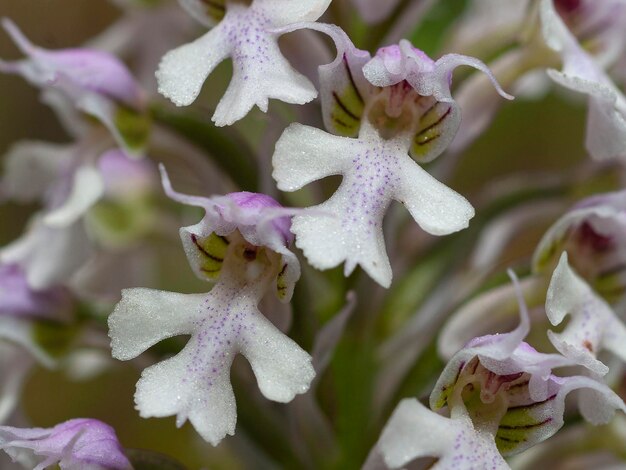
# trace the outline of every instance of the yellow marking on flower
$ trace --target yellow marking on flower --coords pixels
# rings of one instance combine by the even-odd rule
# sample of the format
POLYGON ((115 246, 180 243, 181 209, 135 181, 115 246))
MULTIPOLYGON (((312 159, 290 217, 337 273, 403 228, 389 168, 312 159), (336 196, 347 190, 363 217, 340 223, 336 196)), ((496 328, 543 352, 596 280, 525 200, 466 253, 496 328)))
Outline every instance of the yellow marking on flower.
POLYGON ((286 278, 287 264, 284 264, 282 268, 277 277, 277 295, 281 300, 285 298, 287 294, 287 283, 286 278))
POLYGON ((333 90, 332 95, 334 102, 331 113, 331 119, 336 133, 342 136, 349 137, 357 137, 359 130, 364 108, 364 101, 356 85, 345 56, 344 57, 344 63, 348 84, 342 93, 333 90))
POLYGON ((419 162, 429 160, 429 155, 434 145, 439 137, 444 134, 446 121, 448 117, 452 114, 452 106, 448 104, 437 102, 430 107, 419 119, 419 125, 411 147, 411 156, 419 162))
POLYGON ((225 237, 220 236, 215 233, 211 233, 208 237, 200 238, 193 234, 191 236, 192 241, 197 248, 202 259, 200 269, 207 278, 213 280, 218 278, 221 270, 224 259, 227 253, 229 242, 225 237))

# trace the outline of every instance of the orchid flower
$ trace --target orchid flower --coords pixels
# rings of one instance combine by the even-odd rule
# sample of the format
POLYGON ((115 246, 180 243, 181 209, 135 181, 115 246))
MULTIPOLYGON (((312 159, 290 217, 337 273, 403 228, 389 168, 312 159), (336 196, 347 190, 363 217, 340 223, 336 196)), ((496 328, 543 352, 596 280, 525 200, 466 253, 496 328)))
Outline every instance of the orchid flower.
POLYGON ((558 354, 542 354, 523 341, 529 330, 529 318, 517 280, 511 271, 517 293, 521 320, 519 326, 509 333, 483 336, 473 339, 449 361, 434 387, 430 399, 430 408, 435 411, 447 406, 450 416, 446 417, 429 410, 416 400, 402 400, 387 424, 370 459, 373 465, 378 454, 389 468, 400 468, 418 458, 434 458, 433 469, 509 468, 502 456, 514 455, 545 440, 562 427, 566 396, 572 391, 583 389, 594 397, 595 407, 580 408, 585 418, 595 424, 607 423, 617 408, 626 412, 626 406, 618 396, 604 384, 591 378, 582 376, 559 377, 552 374, 552 368, 576 365, 574 361, 558 354))
POLYGON ((343 180, 337 192, 327 201, 314 208, 315 213, 305 213, 294 218, 292 230, 296 234, 297 246, 302 249, 310 264, 319 269, 327 269, 345 262, 345 275, 350 274, 360 264, 374 280, 386 287, 390 286, 392 275, 382 231, 383 218, 392 200, 400 201, 407 207, 418 224, 426 231, 435 235, 445 235, 465 228, 474 213, 472 206, 461 196, 433 178, 408 156, 419 162, 431 161, 443 151, 454 136, 460 121, 460 111, 450 94, 450 75, 457 65, 470 65, 490 74, 479 60, 452 54, 433 61, 406 41, 379 50, 373 60, 367 52, 356 49, 341 30, 319 26, 321 30, 331 35, 337 44, 338 56, 333 63, 320 67, 321 95, 325 126, 336 136, 310 127, 294 124, 287 128, 277 143, 273 160, 274 170, 273 175, 282 191, 294 191, 313 181, 332 175, 343 175, 343 180))
MULTIPOLYGON (((587 149, 594 158, 603 159, 617 157, 626 158, 626 98, 604 71, 600 63, 584 50, 556 10, 554 0, 541 0, 540 13, 543 34, 547 45, 561 56, 563 63, 563 71, 548 70, 549 76, 556 82, 565 87, 589 96, 589 103, 586 142, 587 149)), ((621 26, 614 31, 621 37, 623 46, 623 29, 626 24, 626 2, 594 2, 586 7, 593 11, 598 9, 611 19, 610 23, 621 26), (606 3, 604 11, 596 5, 606 3)), ((600 31, 607 31, 604 20, 599 22, 600 31)), ((589 12, 580 14, 590 17, 589 12)), ((596 17, 592 19, 598 20, 597 10, 596 17)))
POLYGON ((13 22, 5 18, 1 24, 27 58, 12 62, 0 61, 0 72, 20 75, 33 85, 45 91, 44 100, 53 105, 58 107, 61 115, 71 122, 82 122, 73 109, 97 119, 106 127, 121 147, 131 155, 140 154, 147 139, 149 122, 144 112, 146 105, 143 93, 128 70, 115 56, 101 51, 85 49, 68 49, 52 51, 35 46, 27 39, 13 22))
POLYGON ((92 244, 87 235, 83 221, 86 214, 103 198, 112 201, 146 193, 154 188, 154 170, 148 161, 132 159, 119 149, 110 149, 100 154, 101 143, 82 142, 74 145, 62 145, 25 141, 12 147, 5 158, 6 170, 0 182, 0 193, 4 198, 24 202, 42 201, 45 210, 35 215, 30 227, 22 237, 0 250, 0 262, 19 265, 24 273, 29 284, 33 289, 38 290, 67 283, 77 269, 83 265, 91 253, 92 244))
MULTIPOLYGON (((550 280, 563 252, 567 252, 574 271, 593 289, 594 297, 599 296, 611 304, 618 304, 623 300, 626 287, 626 272, 624 268, 626 251, 626 240, 623 236, 626 226, 626 191, 618 191, 589 197, 581 201, 563 215, 548 229, 535 249, 533 260, 533 274, 522 280, 521 285, 527 301, 534 310, 534 318, 537 324, 545 320, 545 300, 550 280)), ((438 341, 440 355, 447 360, 474 336, 482 335, 487 331, 502 331, 511 325, 516 316, 514 289, 509 285, 504 285, 481 294, 456 311, 446 323, 438 341)), ((593 301, 595 305, 600 305, 603 301, 599 298, 593 301)))
POLYGON ((581 407, 581 414, 594 425, 608 422, 616 408, 626 412, 626 406, 614 392, 601 382, 582 376, 558 377, 551 373, 554 368, 577 365, 576 361, 558 354, 542 354, 523 341, 529 331, 530 323, 519 287, 517 292, 521 319, 520 325, 509 333, 483 336, 472 340, 449 361, 437 382, 430 397, 431 408, 436 411, 447 405, 454 416, 456 406, 466 409, 475 425, 483 431, 491 433, 500 452, 505 456, 518 453, 552 436, 563 424, 564 402, 567 395, 573 390, 584 389, 592 395, 596 402, 594 407, 581 407))
POLYGON ((0 426, 0 450, 4 450, 14 461, 20 463, 26 468, 36 470, 43 470, 57 463, 62 470, 132 470, 132 465, 126 457, 113 428, 106 424, 94 419, 73 419, 48 429, 40 428, 24 429, 6 426, 0 426))
POLYGON ((551 323, 556 326, 563 322, 566 315, 571 315, 571 320, 561 333, 548 332, 549 337, 556 349, 564 355, 574 360, 597 374, 603 375, 608 372, 608 367, 596 359, 597 354, 604 349, 609 350, 626 362, 626 327, 607 303, 590 288, 588 284, 569 267, 567 253, 564 252, 557 267, 554 271, 547 295, 546 304, 546 313, 551 323))
POLYGON ((232 124, 245 116, 255 105, 266 113, 270 97, 289 103, 306 104, 317 96, 316 90, 310 81, 291 67, 279 49, 276 29, 304 21, 314 21, 321 16, 331 0, 303 0, 296 2, 284 0, 253 0, 250 5, 233 0, 217 0, 208 2, 199 0, 179 0, 182 6, 200 22, 212 30, 195 41, 168 52, 162 59, 157 72, 159 91, 178 106, 187 106, 197 98, 204 82, 217 65, 229 57, 233 60, 233 78, 225 94, 220 101, 212 118, 216 125, 223 126, 232 124))
POLYGON ((113 356, 122 360, 131 359, 163 339, 182 334, 190 334, 191 338, 184 349, 176 356, 146 369, 137 385, 136 403, 142 417, 176 415, 179 427, 188 419, 205 440, 216 446, 226 434, 233 434, 236 420, 235 400, 229 378, 230 367, 236 353, 242 353, 250 362, 262 393, 271 400, 288 403, 297 394, 306 392, 315 374, 308 354, 270 323, 257 309, 257 305, 270 289, 283 301, 289 301, 300 272, 298 260, 287 247, 293 239, 288 212, 269 196, 252 193, 233 193, 225 196, 210 198, 183 195, 174 191, 163 169, 163 183, 167 194, 173 199, 183 203, 204 208, 207 214, 198 224, 180 229, 183 246, 193 270, 200 279, 217 282, 209 293, 188 295, 145 289, 127 289, 109 319, 113 356))
POLYGON ((382 432, 381 436, 364 469, 373 470, 382 468, 376 464, 376 458, 382 458, 386 468, 393 469, 400 469, 416 459, 436 460, 429 469, 435 470, 485 468, 496 470, 510 469, 496 447, 492 435, 478 431, 466 413, 450 418, 435 413, 415 399, 404 399, 397 406, 382 432))
MULTIPOLYGON (((485 54, 506 50, 490 64, 497 77, 521 96, 539 96, 550 88, 544 72, 557 84, 588 96, 588 114, 586 138, 586 147, 593 158, 602 159, 624 156, 626 145, 626 101, 623 94, 615 85, 607 72, 624 54, 626 43, 623 31, 626 26, 626 2, 619 0, 596 1, 592 0, 539 0, 537 8, 526 8, 530 2, 518 1, 514 7, 505 2, 491 2, 487 0, 474 0, 479 5, 488 5, 489 14, 471 15, 465 19, 452 46, 463 47, 469 43, 471 53, 476 49, 485 54), (561 72, 555 69, 559 62, 563 64, 561 72), (536 20, 540 27, 533 28, 536 20), (502 25, 505 29, 499 30, 497 25, 502 25), (520 46, 511 48, 517 41, 520 46)), ((484 131, 499 108, 499 103, 486 81, 477 76, 466 80, 458 92, 459 102, 476 114, 478 119, 464 122, 452 146, 454 151, 460 151, 484 131)))
POLYGON ((595 196, 582 200, 550 227, 536 248, 533 259, 533 271, 538 273, 551 272, 562 252, 567 251, 570 255, 570 261, 577 273, 587 280, 595 291, 611 303, 618 301, 623 298, 626 287, 626 239, 623 235, 626 228, 626 191, 619 191, 595 196))

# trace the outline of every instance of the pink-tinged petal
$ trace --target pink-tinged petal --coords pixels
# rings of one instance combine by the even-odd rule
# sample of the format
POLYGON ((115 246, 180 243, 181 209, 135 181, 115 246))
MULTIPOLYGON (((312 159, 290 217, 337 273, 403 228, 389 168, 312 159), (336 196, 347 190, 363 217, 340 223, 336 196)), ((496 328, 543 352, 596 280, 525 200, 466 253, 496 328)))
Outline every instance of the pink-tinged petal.
POLYGON ((14 461, 32 465, 35 470, 42 470, 57 463, 62 469, 73 470, 87 469, 96 470, 132 470, 132 466, 124 453, 113 428, 104 423, 94 419, 73 419, 48 429, 39 428, 25 429, 6 426, 0 426, 0 449, 4 450, 14 461))
POLYGON ((126 67, 113 55, 100 51, 84 49, 70 49, 55 51, 46 50, 33 45, 21 32, 13 22, 4 17, 1 24, 27 58, 19 62, 0 62, 0 71, 19 73, 36 86, 42 88, 50 86, 54 87, 60 82, 66 82, 85 92, 92 92, 137 109, 143 106, 143 93, 126 67))
POLYGON ((154 365, 145 370, 137 386, 136 403, 142 417, 159 417, 176 415, 179 427, 188 419, 205 440, 216 446, 227 434, 234 434, 236 418, 235 400, 230 382, 230 367, 236 354, 241 353, 249 360, 262 393, 272 401, 289 402, 296 394, 305 393, 315 374, 308 354, 275 327, 258 311, 257 305, 271 284, 272 270, 248 269, 245 244, 239 244, 228 254, 218 284, 205 296, 175 294, 143 289, 128 290, 109 319, 114 357, 129 359, 164 338, 180 334, 191 334, 191 338, 183 350, 172 358, 154 365))
POLYGON ((602 299, 569 267, 567 253, 563 253, 559 263, 553 274, 546 300, 546 312, 551 324, 556 325, 562 323, 566 315, 571 315, 571 319, 561 334, 549 332, 550 340, 558 351, 594 372, 603 375, 608 372, 608 367, 595 358, 603 350, 609 350, 626 362, 626 327, 616 315, 608 304, 602 299))
POLYGON ((63 319, 67 315, 70 304, 69 294, 65 289, 57 287, 41 290, 33 290, 28 284, 25 274, 20 266, 16 264, 5 265, 0 263, 0 316, 13 316, 19 318, 34 318, 63 319))
POLYGON ((421 96, 433 96, 439 101, 452 101, 450 90, 451 75, 456 67, 464 65, 472 67, 486 74, 499 94, 506 99, 514 99, 511 95, 504 92, 487 66, 479 60, 472 57, 455 54, 448 54, 443 56, 435 62, 423 52, 415 47, 407 40, 401 40, 398 46, 392 46, 380 49, 377 54, 364 68, 363 72, 368 81, 376 86, 389 86, 407 80, 421 96))
POLYGON ((219 277, 222 265, 230 244, 228 236, 237 230, 247 242, 256 247, 265 247, 280 255, 281 265, 277 271, 276 284, 278 298, 285 302, 290 300, 295 284, 300 276, 300 267, 298 258, 287 248, 293 241, 290 216, 300 211, 281 207, 279 203, 267 195, 256 193, 242 192, 209 198, 184 195, 173 190, 165 169, 161 166, 163 184, 166 194, 173 199, 185 204, 201 207, 205 210, 205 217, 195 225, 181 228, 180 233, 184 248, 191 266, 198 277, 204 280, 215 280, 219 277))
POLYGON ((382 21, 390 15, 399 2, 399 0, 353 0, 353 1, 361 16, 366 23, 376 24, 382 21))
POLYGON ((397 45, 381 48, 373 59, 364 66, 363 74, 370 83, 378 87, 392 87, 387 109, 387 115, 399 117, 409 98, 415 101, 412 119, 415 121, 415 133, 410 153, 418 162, 427 162, 433 160, 447 148, 458 131, 461 121, 461 109, 451 96, 450 87, 453 69, 462 65, 468 65, 484 72, 500 95, 508 99, 514 98, 504 92, 491 72, 482 62, 475 58, 454 54, 445 55, 435 62, 420 50, 412 46, 410 42, 403 40, 397 45), (414 94, 407 93, 406 88, 403 84, 407 84, 414 90, 414 94), (397 105, 394 101, 396 95, 400 97, 397 105))
POLYGON ((561 55, 563 66, 563 71, 549 70, 548 74, 555 81, 565 87, 589 96, 589 109, 586 141, 587 149, 595 159, 605 159, 626 156, 626 98, 610 79, 599 64, 582 48, 556 11, 552 0, 541 0, 540 9, 543 35, 548 46, 561 55))
POLYGON ((403 468, 412 461, 422 458, 435 459, 434 465, 427 467, 435 470, 461 469, 468 470, 475 468, 499 470, 510 469, 500 454, 491 435, 477 429, 467 415, 462 415, 452 418, 446 418, 430 410, 415 399, 404 399, 399 404, 385 426, 378 442, 365 466, 366 470, 381 468, 374 465, 376 454, 380 454, 388 469, 396 469, 403 468))
MULTIPOLYGON (((516 286, 522 321, 517 329, 510 333, 481 337, 473 340, 450 360, 439 379, 430 397, 431 409, 439 409, 447 405, 453 417, 459 413, 468 413, 476 425, 492 434, 500 452, 506 456, 518 453, 552 436, 563 424, 564 404, 566 396, 573 390, 583 389, 594 398, 594 407, 585 406, 580 408, 585 418, 594 424, 607 422, 616 409, 626 410, 626 406, 613 391, 604 384, 589 377, 577 376, 562 378, 552 375, 552 369, 560 367, 570 367, 578 364, 575 360, 555 354, 542 354, 522 341, 529 328, 528 317, 519 286, 516 286)), ((586 400, 586 406, 593 401, 586 400)))
POLYGON ((620 56, 624 52, 625 40, 623 33, 623 29, 626 24, 626 4, 621 0, 609 0, 598 2, 591 0, 581 0, 577 1, 567 0, 554 0, 554 6, 560 18, 581 44, 593 55, 595 60, 605 69, 611 66, 620 56))
POLYGON ((1 23, 27 57, 21 61, 11 62, 0 61, 0 71, 19 74, 35 86, 42 89, 43 99, 58 111, 64 123, 74 133, 85 127, 76 111, 83 112, 96 118, 104 124, 123 147, 131 154, 139 154, 146 142, 149 125, 149 120, 145 114, 145 98, 143 92, 123 63, 113 55, 102 51, 83 49, 70 49, 55 51, 46 50, 31 44, 10 20, 4 19, 1 23))
POLYGON ((530 329, 530 322, 527 310, 519 284, 513 273, 510 272, 516 287, 517 298, 520 311, 520 325, 509 333, 482 336, 472 340, 461 350, 456 353, 448 363, 438 380, 430 397, 430 405, 432 409, 439 409, 449 403, 449 399, 456 393, 455 388, 459 382, 465 384, 469 383, 467 377, 484 377, 485 371, 507 379, 495 383, 499 385, 505 385, 512 381, 517 379, 523 374, 529 374, 529 387, 532 398, 536 401, 546 398, 546 381, 550 377, 552 368, 572 364, 572 362, 555 355, 539 353, 523 341, 530 329))
MULTIPOLYGON (((169 52, 164 56, 157 72, 160 92, 179 106, 189 105, 196 99, 207 77, 219 63, 228 57, 233 58, 233 77, 227 91, 218 104, 212 120, 219 126, 229 125, 242 118, 256 105, 265 113, 270 97, 290 103, 303 104, 317 97, 317 92, 308 79, 293 69, 282 55, 278 46, 278 35, 271 30, 282 25, 278 18, 274 18, 255 2, 251 7, 231 3, 223 20, 207 34, 194 42, 169 52)), ((300 1, 298 5, 306 4, 300 1)))
POLYGON ((129 158, 125 152, 120 149, 111 149, 102 154, 99 158, 97 163, 98 171, 104 184, 104 190, 107 196, 113 198, 126 197, 145 194, 155 189, 158 183, 158 175, 156 165, 148 159, 135 159, 129 158))

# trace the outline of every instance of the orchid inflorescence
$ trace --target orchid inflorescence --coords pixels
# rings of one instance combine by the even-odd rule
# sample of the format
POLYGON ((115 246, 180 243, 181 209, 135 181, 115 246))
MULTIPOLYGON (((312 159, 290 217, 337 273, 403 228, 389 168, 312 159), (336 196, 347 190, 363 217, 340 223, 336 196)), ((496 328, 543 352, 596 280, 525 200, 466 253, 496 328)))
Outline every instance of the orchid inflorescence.
POLYGON ((0 73, 21 77, 39 91, 41 101, 53 109, 69 140, 65 143, 18 141, 5 153, 0 199, 13 212, 17 203, 31 216, 23 235, 0 247, 0 467, 139 470, 153 468, 428 468, 469 470, 506 468, 620 468, 626 465, 626 0, 114 0, 121 17, 81 48, 47 50, 31 41, 11 18, 1 24, 23 58, 0 61, 0 73), (471 152, 486 143, 498 160, 535 151, 509 144, 539 141, 548 146, 538 160, 578 147, 592 158, 496 182, 479 174, 493 163, 471 152), (491 143, 496 128, 521 107, 532 103, 537 114, 552 86, 565 97, 585 98, 586 130, 584 139, 560 128, 554 110, 539 118, 541 128, 505 125, 505 139, 491 143), (41 376, 58 378, 35 392, 38 403, 58 396, 66 409, 91 410, 99 418, 37 418, 28 407, 30 388, 41 376), (123 374, 139 374, 133 403, 140 418, 175 417, 176 430, 136 418, 123 374), (85 394, 75 401, 56 389, 98 383, 106 393, 85 394), (422 48, 445 51, 433 60, 422 48))

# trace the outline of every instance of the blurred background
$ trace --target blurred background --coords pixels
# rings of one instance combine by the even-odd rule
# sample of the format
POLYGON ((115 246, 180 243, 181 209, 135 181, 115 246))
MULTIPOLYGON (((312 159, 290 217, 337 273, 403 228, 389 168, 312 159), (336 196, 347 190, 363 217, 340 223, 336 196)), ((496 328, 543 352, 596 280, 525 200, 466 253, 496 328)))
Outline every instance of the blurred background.
MULTIPOLYGON (((587 159, 584 148, 585 106, 580 98, 552 90, 536 99, 504 103, 492 126, 463 153, 449 157, 454 163, 449 173, 449 185, 466 196, 478 208, 489 206, 491 196, 507 185, 520 184, 573 171, 587 159)), ((27 420, 38 426, 47 427, 74 417, 94 417, 112 424, 125 447, 150 449, 170 455, 190 468, 232 469, 247 468, 238 457, 240 451, 254 456, 254 446, 246 444, 246 432, 241 431, 236 442, 227 439, 216 449, 202 441, 188 424, 179 431, 175 429, 174 418, 143 420, 134 409, 133 396, 139 371, 127 363, 117 363, 102 374, 88 380, 72 381, 63 373, 38 369, 28 381, 24 394, 22 412, 27 420)), ((122 14, 114 4, 103 0, 0 0, 0 16, 12 18, 35 44, 52 49, 78 46, 106 29, 122 14)), ((68 138, 51 109, 39 102, 38 91, 19 77, 0 75, 0 155, 20 139, 66 142, 68 138)), ((359 373, 350 374, 355 348, 344 346, 334 367, 334 379, 328 379, 329 387, 341 388, 343 400, 335 403, 331 393, 320 392, 327 408, 333 412, 339 431, 351 435, 342 437, 342 441, 354 450, 346 469, 363 457, 377 431, 373 429, 361 444, 361 428, 349 420, 367 413, 367 408, 359 409, 366 397, 360 396, 359 373)), ((447 0, 432 10, 422 23, 407 34, 415 45, 435 57, 446 51, 445 35, 466 4, 462 0, 447 0)), ((417 282, 408 265, 398 271, 398 285, 382 308, 394 315, 381 328, 388 334, 396 330, 405 318, 414 312, 420 299, 405 293, 412 291, 411 282, 417 282)), ((5 203, 0 205, 0 246, 21 235, 29 216, 37 207, 5 203)), ((550 221, 539 221, 520 234, 498 261, 501 268, 528 258, 550 221)), ((332 14, 343 19, 358 47, 367 47, 371 30, 351 12, 347 1, 334 1, 340 5, 332 14)), ((192 279, 181 248, 173 247, 180 271, 173 276, 186 286, 186 292, 199 291, 203 286, 192 279)), ((260 396, 253 386, 252 390, 236 390, 237 401, 245 426, 246 405, 252 408, 260 396)), ((243 135, 261 133, 256 123, 265 118, 254 112, 234 127, 243 135)), ((19 58, 20 54, 5 33, 0 31, 0 57, 9 60, 19 58)), ((205 88, 207 100, 198 106, 205 107, 221 95, 225 83, 218 80, 205 88)), ((318 315, 320 324, 341 306, 343 291, 332 295, 333 303, 318 315)), ((401 240, 409 246, 423 235, 412 225, 401 240)), ((567 195, 572 201, 595 190, 592 182, 567 195)), ((408 381, 401 393, 408 397, 420 388, 408 381)), ((250 435, 257 436, 270 431, 262 425, 249 429, 250 435)), ((301 194, 284 196, 284 202, 299 205, 301 194)), ((382 291, 370 281, 358 281, 367 286, 374 295, 382 291)), ((285 105, 273 103, 269 109, 285 113, 285 105)), ((332 283, 339 273, 334 270, 325 277, 332 283)), ((296 334, 304 328, 301 320, 295 319, 296 334)), ((303 305, 307 296, 300 293, 295 302, 303 305)), ((435 164, 427 168, 435 172, 445 170, 435 164)), ((316 274, 305 273, 305 280, 315 278, 316 274)), ((221 74, 228 76, 228 65, 224 65, 221 74)), ((0 470, 7 463, 0 455, 0 470)), ((264 406, 282 407, 265 401, 264 406)), ((315 110, 320 104, 314 103, 308 107, 315 110)), ((332 192, 332 185, 324 189, 326 193, 332 192)), ((260 469, 264 458, 259 454, 260 469)), ((601 183, 605 189, 614 185, 601 183)), ((212 188, 203 188, 210 195, 212 188)), ((470 252, 472 245, 463 248, 470 252)))

